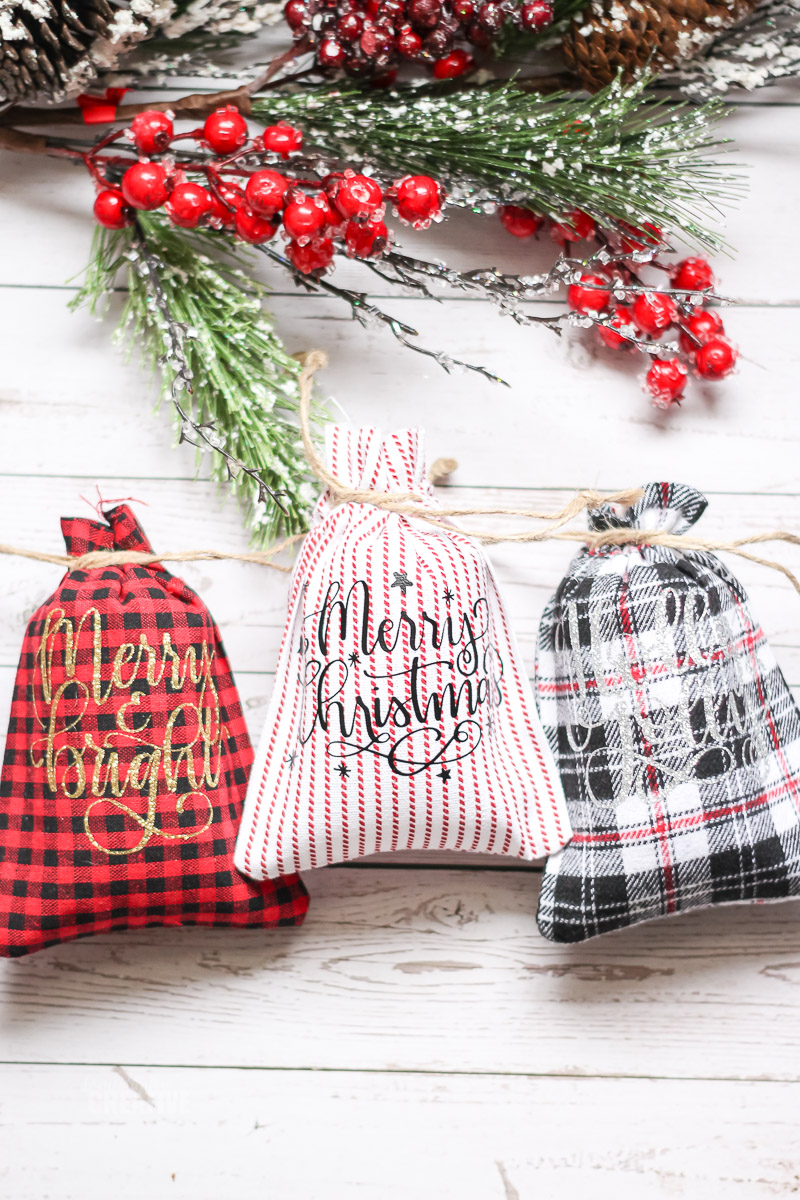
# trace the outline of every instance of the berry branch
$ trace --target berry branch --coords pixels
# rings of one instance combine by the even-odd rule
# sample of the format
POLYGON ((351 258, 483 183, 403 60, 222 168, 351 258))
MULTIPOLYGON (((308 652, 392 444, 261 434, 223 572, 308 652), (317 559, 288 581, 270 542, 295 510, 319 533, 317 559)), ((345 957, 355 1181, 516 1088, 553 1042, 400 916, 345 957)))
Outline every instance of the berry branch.
POLYGON ((575 0, 397 0, 288 0, 284 8, 284 16, 297 43, 313 47, 315 67, 322 74, 343 72, 352 77, 394 78, 396 65, 405 61, 430 66, 434 78, 442 80, 458 78, 477 66, 473 51, 490 50, 502 32, 512 28, 527 34, 540 34, 575 10, 575 0))
POLYGON ((446 197, 438 181, 427 175, 406 175, 388 185, 369 173, 358 173, 324 152, 303 151, 304 133, 282 120, 251 139, 242 113, 230 105, 212 112, 201 127, 176 134, 170 113, 149 109, 136 115, 129 130, 111 130, 88 151, 70 151, 85 165, 96 186, 95 217, 108 230, 119 231, 141 221, 141 214, 161 210, 175 228, 200 232, 220 241, 231 234, 288 272, 296 286, 343 301, 360 324, 383 323, 401 344, 434 360, 447 371, 458 365, 495 382, 505 382, 486 368, 419 345, 416 330, 373 303, 366 292, 338 286, 326 278, 338 254, 357 259, 380 279, 437 299, 430 285, 460 290, 489 301, 521 325, 541 325, 559 334, 564 324, 595 325, 609 348, 634 347, 655 357, 645 384, 656 403, 680 400, 689 372, 682 359, 662 359, 664 352, 680 349, 702 378, 721 378, 734 368, 737 352, 716 331, 699 321, 713 346, 701 345, 688 320, 700 317, 694 308, 715 299, 710 272, 658 293, 635 272, 634 263, 650 263, 664 271, 656 256, 668 249, 660 229, 649 221, 640 229, 621 219, 604 229, 586 212, 576 208, 557 220, 516 204, 501 204, 498 215, 507 231, 522 240, 535 236, 545 224, 562 251, 549 271, 536 275, 505 274, 493 269, 461 271, 402 253, 394 245, 384 218, 389 204, 402 222, 423 230, 440 218, 446 197), (549 298, 560 288, 566 288, 569 310, 555 315, 539 315, 523 307, 529 302, 549 298), (565 249, 582 241, 595 243, 595 249, 583 260, 565 249), (679 347, 657 341, 667 328, 676 328, 683 339, 679 347), (279 232, 286 241, 285 253, 269 245, 279 232))

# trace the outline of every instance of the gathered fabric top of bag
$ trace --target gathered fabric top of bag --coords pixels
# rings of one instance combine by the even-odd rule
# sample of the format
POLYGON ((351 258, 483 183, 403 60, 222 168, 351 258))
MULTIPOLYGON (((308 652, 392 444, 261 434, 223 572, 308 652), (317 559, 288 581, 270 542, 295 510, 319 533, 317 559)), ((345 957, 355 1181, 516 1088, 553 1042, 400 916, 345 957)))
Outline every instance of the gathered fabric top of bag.
POLYGON ((433 487, 426 473, 424 431, 419 428, 405 428, 387 434, 374 427, 351 428, 334 424, 326 426, 325 437, 326 460, 338 482, 353 489, 353 494, 327 486, 315 508, 315 519, 325 518, 334 507, 343 503, 371 503, 370 493, 402 497, 413 495, 418 504, 434 509, 438 507, 433 487), (359 492, 365 493, 363 500, 358 497, 359 492))
POLYGON ((68 554, 73 557, 100 550, 132 550, 153 553, 152 546, 132 510, 125 504, 121 504, 104 512, 105 522, 82 517, 67 517, 61 519, 61 526, 68 554))
MULTIPOLYGON (((589 512, 589 527, 592 532, 603 532, 615 529, 636 529, 645 534, 650 531, 668 533, 680 535, 687 532, 698 520, 706 510, 708 502, 700 492, 688 485, 673 483, 657 482, 644 485, 640 498, 629 507, 614 503, 604 503, 589 512)), ((599 543, 597 550, 617 550, 621 548, 611 544, 599 543)))
MULTIPOLYGON (((103 512, 104 522, 82 517, 65 517, 60 520, 68 556, 78 559, 85 554, 108 552, 131 552, 152 555, 153 548, 138 519, 127 504, 120 504, 103 512)), ((66 578, 78 585, 84 584, 96 589, 99 581, 109 590, 105 600, 113 598, 123 605, 127 603, 146 586, 156 586, 185 604, 203 607, 194 592, 178 577, 174 576, 160 563, 141 564, 134 562, 114 561, 93 567, 81 567, 68 569, 66 578)))

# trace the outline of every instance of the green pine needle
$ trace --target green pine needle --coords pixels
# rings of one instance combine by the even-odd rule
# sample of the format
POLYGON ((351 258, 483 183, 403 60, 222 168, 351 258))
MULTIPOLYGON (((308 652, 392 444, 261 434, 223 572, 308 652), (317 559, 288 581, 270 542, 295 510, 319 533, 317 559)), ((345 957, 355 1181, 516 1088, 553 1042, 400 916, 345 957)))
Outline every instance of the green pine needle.
MULTIPOLYGON (((182 394, 182 402, 193 421, 212 422, 228 453, 255 470, 273 490, 280 492, 285 514, 273 502, 259 503, 255 482, 241 472, 230 483, 246 511, 256 545, 266 545, 281 533, 295 533, 307 527, 313 493, 297 427, 299 362, 286 352, 262 306, 266 289, 248 278, 240 268, 244 259, 239 251, 227 252, 228 263, 205 252, 219 250, 216 234, 172 228, 163 217, 141 214, 138 220, 151 251, 165 264, 159 277, 173 318, 193 331, 184 346, 194 377, 192 395, 182 394)), ((138 350, 145 361, 161 367, 163 396, 169 397, 174 372, 162 362, 164 321, 152 304, 146 284, 129 259, 133 238, 132 230, 111 232, 98 227, 83 286, 70 307, 86 304, 93 313, 113 289, 119 270, 124 269, 128 295, 116 336, 138 350)), ((230 479, 224 459, 213 453, 209 459, 213 478, 223 481, 230 479)))
POLYGON ((479 211, 494 201, 526 204, 541 214, 561 220, 571 209, 582 209, 606 227, 622 221, 639 228, 647 222, 696 244, 719 246, 720 240, 706 225, 711 211, 734 198, 742 183, 728 166, 710 157, 726 141, 713 132, 725 108, 716 101, 699 107, 652 100, 643 94, 646 79, 626 88, 617 82, 590 97, 565 93, 547 96, 524 90, 514 82, 456 88, 447 83, 382 90, 354 85, 333 86, 257 97, 253 113, 265 123, 288 118, 303 128, 308 148, 350 163, 371 164, 385 172, 430 174, 443 182, 453 203, 479 211))

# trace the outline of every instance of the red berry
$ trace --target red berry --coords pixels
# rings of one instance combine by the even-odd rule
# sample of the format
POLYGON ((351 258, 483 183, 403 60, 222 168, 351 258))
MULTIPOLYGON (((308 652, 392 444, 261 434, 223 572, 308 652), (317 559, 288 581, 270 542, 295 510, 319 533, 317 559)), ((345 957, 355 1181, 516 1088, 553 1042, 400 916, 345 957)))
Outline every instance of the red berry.
POLYGON ((491 35, 477 21, 473 21, 469 25, 466 31, 466 35, 469 41, 474 45, 480 47, 484 47, 489 45, 491 41, 491 35))
POLYGON ((618 331, 627 330, 632 334, 634 330, 633 315, 629 307, 619 305, 607 325, 597 325, 597 331, 602 340, 610 349, 618 349, 631 345, 630 338, 623 333, 618 331))
POLYGON ((505 21, 505 12, 499 0, 488 0, 480 6, 477 12, 477 20, 480 26, 491 34, 497 33, 502 27, 505 21))
POLYGON ((283 214, 283 224, 290 238, 307 241, 322 229, 326 223, 327 198, 325 198, 325 206, 315 203, 314 199, 299 192, 287 205, 283 214))
POLYGON ((646 247, 655 247, 661 244, 663 236, 660 228, 649 222, 645 222, 640 229, 625 222, 619 222, 626 232, 621 238, 621 247, 624 253, 631 254, 646 247))
POLYGON ((393 31, 383 26, 370 24, 365 27, 360 39, 359 46, 365 57, 377 65, 386 65, 390 59, 394 44, 393 31))
POLYGON ((703 258, 687 258, 678 263, 672 272, 672 283, 675 290, 700 291, 713 286, 714 278, 710 264, 703 258))
POLYGON ((211 196, 211 203, 210 216, 211 220, 219 222, 225 226, 232 227, 235 223, 236 212, 245 202, 244 192, 238 186, 225 184, 218 187, 222 200, 212 191, 211 196))
POLYGON ((143 155, 150 155, 162 152, 168 147, 173 136, 173 122, 165 113, 154 110, 148 110, 135 115, 131 124, 131 129, 138 152, 143 155))
POLYGON ((324 176, 320 181, 327 195, 334 196, 344 176, 343 172, 332 172, 324 176))
POLYGON ((379 89, 388 88, 394 85, 398 72, 396 68, 392 68, 372 75, 369 81, 370 88, 375 89, 379 89))
POLYGON ((681 347, 686 353, 693 353, 702 345, 715 338, 724 336, 724 327, 722 319, 716 311, 696 307, 690 315, 683 321, 679 339, 681 347))
POLYGON ((200 185, 190 181, 177 184, 173 189, 166 207, 171 220, 175 225, 185 228, 193 228, 197 226, 202 218, 212 210, 212 199, 210 193, 200 185))
POLYGON ((518 238, 528 238, 537 232, 543 223, 543 219, 528 208, 515 205, 504 205, 499 210, 500 220, 507 232, 518 238))
POLYGON ((667 408, 680 401, 684 391, 688 375, 687 369, 678 358, 664 359, 657 358, 653 362, 645 378, 645 389, 652 396, 654 404, 658 407, 667 408))
POLYGON ((378 210, 383 202, 383 193, 377 182, 368 176, 355 174, 343 177, 335 192, 334 200, 336 207, 344 218, 365 218, 378 210))
POLYGON ((596 226, 595 222, 591 216, 584 212, 576 209, 569 212, 568 216, 579 238, 583 240, 588 240, 592 238, 596 231, 596 226))
POLYGON ((303 29, 310 21, 310 14, 307 6, 304 0, 288 0, 284 8, 284 16, 290 28, 293 32, 297 32, 303 29))
POLYGON ((417 176, 407 176, 396 183, 396 203, 399 216, 419 228, 425 225, 439 213, 441 204, 439 183, 427 176, 419 175, 417 176))
POLYGON ((341 69, 344 65, 348 56, 344 47, 339 41, 332 37, 322 39, 317 49, 317 62, 322 68, 341 69))
POLYGON ((659 336, 677 320, 678 314, 676 307, 671 297, 657 292, 646 292, 638 295, 633 304, 633 314, 635 323, 641 332, 654 336, 659 336))
POLYGON ((551 237, 558 242, 568 242, 591 239, 595 235, 596 227, 594 220, 583 211, 575 209, 567 213, 565 221, 553 223, 551 230, 551 237))
POLYGON ((372 219, 365 223, 360 223, 349 221, 345 230, 345 238, 348 255, 361 258, 365 258, 382 253, 388 241, 388 231, 384 222, 379 219, 372 219))
POLYGON ((292 240, 287 247, 287 253, 290 260, 297 269, 304 273, 323 271, 329 266, 334 256, 334 245, 330 238, 321 238, 307 244, 301 244, 292 240))
POLYGON ((453 44, 453 34, 443 25, 439 25, 425 37, 423 44, 425 51, 435 59, 443 58, 451 53, 453 44))
POLYGON ((399 30, 396 41, 398 51, 403 57, 410 58, 415 58, 420 52, 422 48, 422 39, 410 26, 406 25, 399 30))
POLYGON ((434 63, 433 72, 434 77, 440 79, 448 79, 460 76, 472 67, 474 63, 473 57, 464 50, 456 49, 444 57, 440 58, 434 63))
POLYGON ((721 338, 713 338, 697 350, 695 357, 695 368, 697 375, 701 378, 709 380, 717 380, 729 375, 734 368, 738 357, 737 351, 726 341, 721 338))
POLYGON ((273 170, 266 169, 255 172, 248 180, 245 191, 246 200, 250 207, 256 214, 270 218, 283 204, 285 194, 289 186, 288 182, 283 175, 273 170))
POLYGON ((438 23, 441 15, 441 6, 438 0, 410 0, 407 9, 408 16, 412 23, 422 30, 433 29, 438 23))
POLYGON ((300 149, 302 145, 303 137, 302 132, 284 122, 280 122, 278 124, 266 128, 262 136, 265 149, 274 152, 284 158, 288 158, 289 154, 300 149))
POLYGON ((123 176, 121 184, 122 192, 126 202, 134 208, 147 211, 156 209, 163 205, 168 196, 167 183, 167 173, 164 167, 156 163, 140 162, 130 167, 123 176))
POLYGON ((277 227, 276 223, 255 213, 246 205, 242 205, 237 211, 235 217, 235 230, 238 237, 251 244, 261 244, 271 239, 275 234, 277 227))
POLYGON ((378 19, 395 27, 401 22, 405 14, 405 4, 400 0, 381 0, 377 14, 378 19))
POLYGON ((475 12, 475 5, 473 0, 454 0, 452 7, 455 16, 462 24, 467 24, 473 20, 475 12))
POLYGON ((607 279, 595 274, 581 274, 579 282, 569 285, 567 296, 570 307, 581 313, 596 313, 606 308, 610 300, 610 292, 607 279))
POLYGON ((95 200, 93 210, 96 220, 104 227, 110 229, 121 229, 132 223, 133 215, 124 198, 122 192, 115 188, 108 188, 99 192, 95 200))
POLYGON ((203 137, 214 152, 219 155, 230 155, 243 146, 247 139, 248 131, 246 122, 234 105, 228 105, 217 110, 208 116, 203 127, 203 137))
POLYGON ((522 28, 528 31, 538 31, 552 24, 554 17, 554 7, 550 0, 530 0, 522 5, 519 12, 522 28))
POLYGON ((340 227, 342 223, 342 216, 335 206, 333 206, 329 197, 324 193, 318 193, 317 197, 317 201, 322 208, 325 218, 326 224, 332 227, 340 227))
POLYGON ((360 37, 363 27, 363 17, 357 13, 353 12, 351 13, 346 13, 340 17, 336 24, 336 32, 339 38, 343 41, 349 43, 356 41, 360 37))

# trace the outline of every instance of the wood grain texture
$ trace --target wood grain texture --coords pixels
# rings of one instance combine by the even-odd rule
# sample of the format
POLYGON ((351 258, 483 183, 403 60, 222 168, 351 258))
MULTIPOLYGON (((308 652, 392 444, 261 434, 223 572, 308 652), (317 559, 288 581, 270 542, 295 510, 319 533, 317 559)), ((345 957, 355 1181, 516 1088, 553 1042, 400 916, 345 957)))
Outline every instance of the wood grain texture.
POLYGON ((747 1200, 797 1194, 796 1146, 799 1088, 793 1084, 589 1080, 287 1072, 165 1070, 121 1065, 102 1068, 17 1067, 0 1069, 0 1150, 0 1187, 13 1200, 84 1200, 87 1196, 112 1194, 119 1200, 211 1200, 256 1192, 323 1200, 336 1195, 385 1200, 529 1200, 588 1194, 594 1200, 644 1200, 665 1196, 679 1200, 747 1200))

